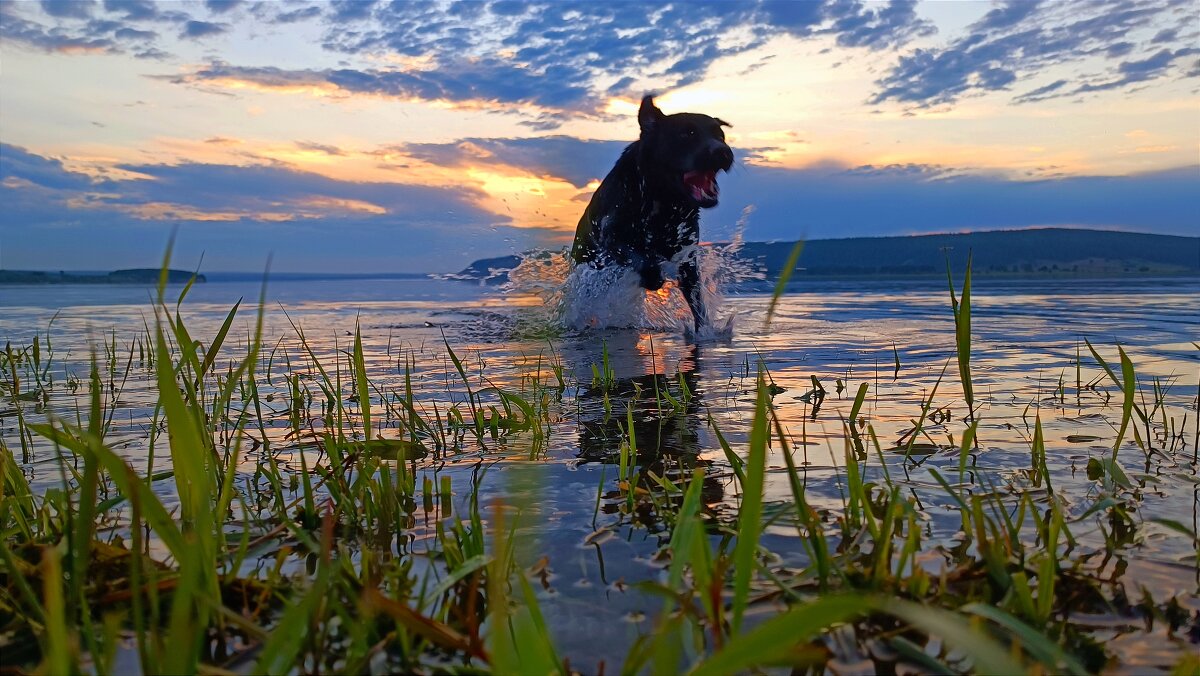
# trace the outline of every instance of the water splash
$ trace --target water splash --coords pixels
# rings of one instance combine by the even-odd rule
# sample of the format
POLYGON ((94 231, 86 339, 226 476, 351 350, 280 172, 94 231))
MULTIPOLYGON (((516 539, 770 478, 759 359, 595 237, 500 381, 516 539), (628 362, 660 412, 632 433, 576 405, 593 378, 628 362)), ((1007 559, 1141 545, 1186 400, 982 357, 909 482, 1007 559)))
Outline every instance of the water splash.
POLYGON ((615 265, 598 270, 585 264, 575 267, 565 281, 558 305, 561 323, 570 330, 619 328, 636 328, 675 331, 682 331, 691 320, 691 314, 675 281, 677 261, 663 265, 664 276, 669 279, 660 290, 651 292, 639 287, 639 274, 633 269, 615 265))
MULTIPOLYGON (((587 265, 574 266, 566 251, 535 250, 525 254, 517 267, 508 272, 508 282, 501 288, 507 302, 515 307, 516 333, 528 336, 554 335, 558 333, 596 329, 629 328, 672 332, 691 333, 693 321, 690 310, 677 282, 679 265, 693 251, 685 250, 662 266, 667 281, 661 289, 651 292, 640 287, 638 273, 621 265, 597 269, 587 265)), ((699 332, 698 338, 727 338, 731 335, 736 312, 725 303, 725 292, 737 284, 764 280, 765 276, 760 266, 739 256, 744 240, 744 231, 754 207, 746 207, 736 223, 732 242, 698 247, 702 294, 711 322, 699 332)))

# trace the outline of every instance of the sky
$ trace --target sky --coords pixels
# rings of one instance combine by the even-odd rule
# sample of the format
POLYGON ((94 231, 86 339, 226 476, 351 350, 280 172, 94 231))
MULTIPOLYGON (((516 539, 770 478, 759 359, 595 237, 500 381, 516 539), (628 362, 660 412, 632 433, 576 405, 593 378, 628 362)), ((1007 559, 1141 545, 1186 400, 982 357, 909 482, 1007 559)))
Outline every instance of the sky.
POLYGON ((664 113, 702 112, 733 123, 726 134, 738 160, 721 182, 721 205, 702 215, 703 239, 772 241, 1057 226, 1200 234, 1200 4, 1192 0, 833 1, 595 2, 292 0, 0 0, 0 269, 94 270, 157 266, 171 233, 177 231, 176 260, 210 271, 260 271, 270 254, 274 270, 288 272, 430 272, 458 270, 477 258, 568 245, 588 198, 626 145, 637 139, 637 102, 651 92, 664 113))

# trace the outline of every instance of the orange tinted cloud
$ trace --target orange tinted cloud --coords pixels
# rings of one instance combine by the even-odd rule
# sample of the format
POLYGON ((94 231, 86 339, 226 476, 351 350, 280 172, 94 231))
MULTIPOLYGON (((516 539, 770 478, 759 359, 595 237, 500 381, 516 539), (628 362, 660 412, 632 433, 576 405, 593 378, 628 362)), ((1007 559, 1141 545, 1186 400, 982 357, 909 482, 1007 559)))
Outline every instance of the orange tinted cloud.
POLYGON ((192 206, 162 202, 151 202, 137 205, 112 205, 116 210, 126 213, 141 220, 176 220, 230 222, 245 220, 253 220, 277 222, 285 222, 295 220, 295 214, 276 212, 228 211, 212 211, 200 209, 192 206))
MULTIPOLYGON (((298 201, 296 206, 326 212, 350 212, 365 213, 375 215, 382 215, 388 213, 384 207, 361 200, 339 198, 324 196, 316 196, 298 201)), ((311 217, 319 217, 319 214, 311 217)))
MULTIPOLYGON (((581 205, 597 187, 595 182, 582 189, 563 178, 507 164, 488 149, 464 142, 465 161, 448 166, 413 156, 396 147, 360 148, 215 136, 201 140, 166 137, 155 138, 150 149, 118 148, 97 148, 95 154, 71 157, 64 160, 72 169, 96 178, 115 180, 151 179, 119 165, 144 164, 149 154, 157 165, 206 164, 238 166, 287 166, 295 170, 316 174, 333 180, 356 183, 395 184, 454 189, 477 206, 510 221, 512 226, 573 232, 582 209, 581 205)), ((249 219, 278 221, 319 217, 328 214, 386 215, 385 207, 366 201, 317 195, 265 211, 217 206, 209 210, 169 203, 157 203, 126 209, 141 219, 234 220, 249 219)))
MULTIPOLYGON (((186 161, 246 165, 282 163, 298 170, 314 173, 334 180, 369 183, 394 183, 463 190, 481 208, 512 220, 512 225, 573 231, 579 215, 578 196, 591 194, 593 187, 581 190, 561 177, 534 174, 523 168, 504 164, 487 149, 466 143, 462 146, 469 158, 466 163, 447 166, 412 156, 397 148, 360 149, 339 147, 332 153, 329 148, 301 147, 295 144, 239 140, 235 143, 207 144, 184 139, 160 139, 160 145, 176 154, 174 161, 186 161)), ((359 205, 355 210, 365 213, 386 213, 375 205, 359 205)))
MULTIPOLYGON (((67 206, 74 209, 97 209, 119 211, 140 220, 160 221, 165 220, 178 220, 220 222, 233 222, 245 220, 281 222, 356 214, 382 215, 388 213, 385 208, 367 201, 318 195, 285 202, 271 202, 268 209, 250 207, 242 208, 223 206, 210 208, 164 201, 152 201, 133 204, 115 202, 124 196, 118 193, 88 192, 66 199, 67 206)), ((4 187, 21 187, 7 182, 4 187)))

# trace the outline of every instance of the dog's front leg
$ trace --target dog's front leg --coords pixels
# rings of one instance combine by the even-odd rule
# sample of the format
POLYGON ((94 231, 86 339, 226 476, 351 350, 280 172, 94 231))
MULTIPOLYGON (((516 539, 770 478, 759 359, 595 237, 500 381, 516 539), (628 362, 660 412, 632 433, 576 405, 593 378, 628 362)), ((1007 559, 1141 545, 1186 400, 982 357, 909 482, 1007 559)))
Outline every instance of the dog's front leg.
POLYGON ((695 256, 691 256, 679 265, 679 276, 680 286, 694 318, 696 331, 708 324, 707 310, 703 298, 703 290, 700 280, 698 263, 695 256))
POLYGON ((629 265, 639 273, 639 283, 642 288, 652 291, 660 290, 665 282, 659 261, 651 254, 644 254, 639 252, 629 251, 626 256, 629 265))

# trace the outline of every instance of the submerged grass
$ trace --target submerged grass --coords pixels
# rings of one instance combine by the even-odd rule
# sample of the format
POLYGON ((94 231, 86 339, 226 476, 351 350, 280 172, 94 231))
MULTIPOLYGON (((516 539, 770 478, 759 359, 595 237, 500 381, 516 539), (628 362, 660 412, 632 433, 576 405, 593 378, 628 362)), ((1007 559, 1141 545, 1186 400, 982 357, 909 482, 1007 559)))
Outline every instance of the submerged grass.
MULTIPOLYGON (((241 302, 207 343, 191 334, 179 310, 191 284, 168 306, 164 273, 155 304, 155 323, 125 351, 114 340, 92 359, 87 413, 71 421, 43 408, 52 382, 50 339, 2 353, 0 388, 12 405, 22 462, 0 437, 0 644, 3 668, 53 673, 118 671, 116 655, 147 673, 444 671, 544 674, 603 671, 604 665, 573 665, 556 643, 570 629, 550 624, 535 585, 548 578, 550 561, 537 555, 535 531, 543 482, 535 464, 507 471, 506 498, 480 504, 488 451, 504 439, 538 460, 568 385, 560 363, 541 364, 516 387, 499 387, 443 343, 459 383, 446 401, 414 395, 415 355, 402 356, 404 387, 394 392, 373 383, 359 325, 350 348, 323 359, 294 322, 300 356, 263 349, 264 294, 240 358, 222 355, 241 302), (129 374, 135 362, 153 379, 158 395, 148 435, 151 452, 167 443, 171 468, 140 473, 118 453, 108 432, 121 389, 113 374, 129 374), (272 434, 272 368, 284 360, 286 435, 272 434), (22 470, 30 462, 53 462, 62 478, 60 487, 36 495, 22 470), (469 487, 424 471, 451 458, 476 459, 469 487), (38 423, 24 413, 42 406, 38 423)), ((871 387, 860 382, 842 426, 841 507, 819 506, 773 399, 781 390, 761 364, 753 390, 753 416, 744 450, 731 443, 708 415, 740 500, 734 514, 721 514, 703 494, 719 467, 656 453, 644 425, 695 416, 697 397, 684 377, 635 384, 625 411, 612 411, 622 389, 604 345, 590 385, 618 436, 613 507, 625 524, 659 534, 663 573, 641 589, 663 600, 652 629, 610 660, 620 672, 721 674, 781 667, 817 673, 869 653, 874 668, 975 673, 1088 673, 1111 665, 1093 633, 1074 619, 1082 612, 1162 622, 1185 643, 1198 640, 1197 622, 1173 599, 1130 600, 1115 577, 1102 577, 1072 533, 1086 519, 1099 520, 1107 535, 1106 558, 1120 552, 1132 536, 1138 485, 1117 462, 1128 429, 1148 458, 1183 451, 1186 424, 1168 424, 1157 382, 1151 404, 1140 403, 1134 364, 1119 346, 1120 376, 1088 342, 1092 355, 1121 393, 1122 419, 1111 454, 1086 470, 1097 489, 1094 502, 1075 518, 1054 488, 1040 414, 1035 416, 1024 488, 1008 494, 978 478, 977 441, 982 428, 971 380, 971 280, 969 263, 960 296, 950 284, 959 372, 968 413, 945 449, 933 443, 929 427, 956 425, 936 400, 940 377, 922 401, 912 427, 893 448, 883 449, 863 410, 871 387), (962 527, 955 549, 928 542, 922 498, 893 471, 908 474, 941 449, 957 460, 957 483, 928 470, 962 527), (805 554, 802 566, 782 566, 766 535, 777 524, 795 530, 805 554), (769 502, 763 487, 770 472, 786 471, 790 501, 769 502)), ((1174 667, 1186 674, 1197 662, 1183 650, 1174 667)), ((818 407, 827 393, 814 376, 810 400, 818 407)), ((1163 524, 1199 544, 1194 531, 1176 521, 1163 524)), ((596 493, 597 512, 610 484, 605 475, 596 493)))

